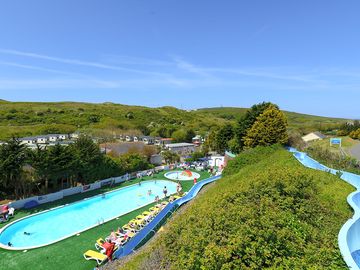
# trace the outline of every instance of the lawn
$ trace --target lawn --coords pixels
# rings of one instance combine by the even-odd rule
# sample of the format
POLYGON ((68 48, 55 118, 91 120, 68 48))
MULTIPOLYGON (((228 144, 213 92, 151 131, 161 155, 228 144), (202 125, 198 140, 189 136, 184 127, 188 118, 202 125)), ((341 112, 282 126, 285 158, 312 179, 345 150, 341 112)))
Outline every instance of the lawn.
MULTIPOLYGON (((1 258, 0 265, 0 269, 14 270, 33 269, 41 270, 44 269, 62 269, 73 270, 91 269, 97 264, 93 261, 86 261, 83 257, 83 253, 89 249, 94 249, 94 242, 100 237, 104 238, 109 234, 111 230, 123 225, 136 216, 153 205, 153 203, 127 214, 89 230, 83 232, 78 236, 74 236, 54 244, 36 249, 28 250, 27 252, 19 251, 11 251, 0 249, 0 254, 1 258)), ((96 190, 81 194, 70 196, 58 201, 42 205, 30 210, 17 210, 15 216, 12 221, 37 212, 45 210, 68 203, 73 202, 105 192, 136 183, 140 180, 138 179, 115 186, 111 188, 109 187, 96 190)), ((184 191, 188 191, 193 185, 193 181, 181 181, 182 186, 184 191)), ((161 172, 155 175, 154 179, 167 179, 163 176, 165 172, 161 172)), ((200 172, 201 176, 200 181, 209 177, 208 172, 200 172)), ((55 231, 58 228, 48 228, 55 231)), ((144 177, 143 180, 148 180, 148 177, 144 177)))

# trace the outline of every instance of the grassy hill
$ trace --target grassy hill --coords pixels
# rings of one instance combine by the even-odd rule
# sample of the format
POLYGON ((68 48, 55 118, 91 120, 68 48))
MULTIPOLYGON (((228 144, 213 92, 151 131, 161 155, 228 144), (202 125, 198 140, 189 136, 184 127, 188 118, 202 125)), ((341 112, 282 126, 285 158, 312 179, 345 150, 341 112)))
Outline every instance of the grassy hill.
POLYGON ((276 147, 268 148, 257 148, 243 153, 226 168, 225 176, 211 186, 184 210, 177 213, 153 241, 124 264, 115 265, 106 269, 346 269, 337 245, 337 235, 342 225, 352 214, 346 202, 347 195, 353 191, 352 187, 335 176, 330 174, 305 168, 286 151, 276 147))
MULTIPOLYGON (((297 129, 301 131, 299 132, 305 133, 316 130, 320 130, 336 128, 340 124, 345 122, 348 120, 341 118, 334 118, 319 116, 298 113, 294 112, 284 111, 285 114, 288 120, 290 130, 291 129, 297 129)), ((230 120, 239 120, 241 116, 245 114, 248 108, 224 107, 215 107, 213 108, 203 108, 196 111, 200 114, 211 115, 216 117, 225 119, 230 120)))
MULTIPOLYGON (((45 133, 55 133, 60 132, 68 133, 77 130, 81 130, 94 133, 105 134, 119 133, 124 131, 144 133, 153 133, 153 135, 162 135, 162 130, 166 134, 170 133, 175 130, 183 128, 187 129, 192 127, 197 133, 204 134, 210 129, 228 122, 235 122, 245 113, 247 109, 226 107, 222 108, 211 108, 188 111, 182 110, 172 107, 151 108, 140 106, 132 106, 110 103, 110 102, 99 104, 88 103, 66 102, 46 103, 48 102, 16 102, 0 101, 0 139, 7 139, 13 136, 27 136, 45 133)), ((287 112, 289 123, 291 128, 303 129, 307 126, 310 130, 322 125, 336 125, 346 120, 340 119, 312 116, 287 112)))

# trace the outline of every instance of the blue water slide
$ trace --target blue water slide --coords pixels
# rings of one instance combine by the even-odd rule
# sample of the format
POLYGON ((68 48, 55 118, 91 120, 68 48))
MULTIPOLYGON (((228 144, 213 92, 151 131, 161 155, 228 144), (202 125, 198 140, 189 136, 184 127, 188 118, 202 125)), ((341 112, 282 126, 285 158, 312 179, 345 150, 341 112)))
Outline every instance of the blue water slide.
POLYGON ((126 256, 134 252, 151 234, 155 234, 157 227, 165 221, 168 216, 172 214, 175 210, 183 204, 191 200, 196 196, 203 186, 221 178, 221 175, 218 176, 214 176, 199 182, 194 185, 186 195, 166 205, 166 207, 148 224, 141 230, 123 246, 114 253, 114 257, 118 259, 126 256))
POLYGON ((356 188, 357 190, 353 192, 347 197, 347 201, 350 206, 354 209, 354 213, 353 217, 348 220, 342 227, 339 233, 338 238, 338 242, 341 253, 349 269, 355 270, 360 270, 360 191, 360 175, 358 175, 344 171, 336 170, 327 167, 321 164, 317 161, 308 156, 306 153, 300 152, 293 148, 288 148, 288 149, 300 163, 309 168, 325 171, 330 173, 339 175, 341 179, 342 179, 356 188))

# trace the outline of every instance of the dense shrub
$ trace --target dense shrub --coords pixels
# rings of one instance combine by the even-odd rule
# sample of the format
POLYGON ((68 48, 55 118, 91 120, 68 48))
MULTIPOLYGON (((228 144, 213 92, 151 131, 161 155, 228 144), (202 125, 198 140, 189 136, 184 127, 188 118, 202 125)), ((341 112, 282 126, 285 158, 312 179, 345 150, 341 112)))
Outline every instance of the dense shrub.
POLYGON ((345 170, 360 174, 360 169, 358 161, 356 159, 344 154, 336 153, 329 150, 320 146, 313 145, 313 146, 308 147, 306 148, 306 152, 312 157, 322 163, 326 165, 335 169, 345 170))
POLYGON ((238 154, 237 158, 233 160, 230 160, 227 165, 223 172, 224 177, 225 176, 232 175, 237 173, 243 168, 250 165, 255 164, 259 162, 265 158, 271 155, 275 152, 279 150, 281 147, 280 145, 272 145, 274 146, 264 147, 258 147, 251 149, 245 150, 245 151, 238 154))
POLYGON ((360 128, 356 130, 355 130, 351 132, 350 132, 349 136, 353 139, 360 139, 360 128))

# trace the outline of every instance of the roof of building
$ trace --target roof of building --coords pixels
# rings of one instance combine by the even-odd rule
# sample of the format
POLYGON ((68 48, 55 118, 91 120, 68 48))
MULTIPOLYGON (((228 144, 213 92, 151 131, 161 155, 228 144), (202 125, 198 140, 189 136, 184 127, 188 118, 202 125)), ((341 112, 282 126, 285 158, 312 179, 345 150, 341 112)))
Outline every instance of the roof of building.
POLYGON ((326 138, 326 136, 320 132, 318 131, 312 133, 323 139, 324 138, 326 138))
POLYGON ((141 136, 142 139, 154 139, 154 137, 150 136, 141 136))
POLYGON ((169 147, 175 148, 178 147, 196 146, 194 144, 190 143, 175 143, 171 144, 167 144, 164 146, 169 147))
POLYGON ((18 139, 20 140, 35 140, 38 138, 35 136, 28 136, 30 137, 24 137, 18 139))

